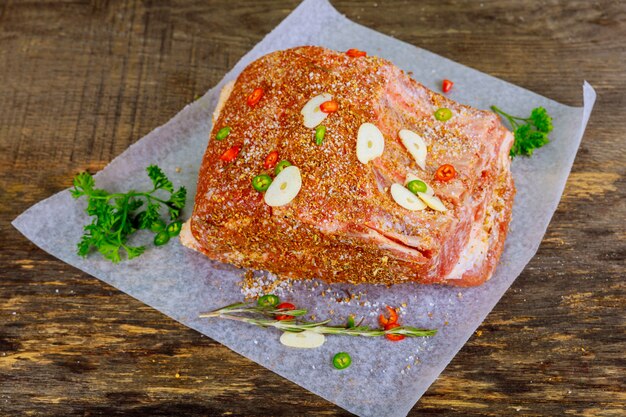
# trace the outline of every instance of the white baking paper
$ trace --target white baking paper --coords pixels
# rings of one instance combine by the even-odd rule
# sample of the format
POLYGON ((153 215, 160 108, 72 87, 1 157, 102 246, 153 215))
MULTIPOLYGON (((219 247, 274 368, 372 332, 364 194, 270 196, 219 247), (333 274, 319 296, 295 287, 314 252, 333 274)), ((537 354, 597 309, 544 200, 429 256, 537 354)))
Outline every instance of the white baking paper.
POLYGON ((374 325, 383 305, 402 306, 403 324, 440 329, 435 337, 427 339, 408 339, 394 344, 382 338, 371 339, 330 336, 322 347, 314 350, 289 349, 279 344, 279 331, 261 329, 242 323, 197 318, 199 313, 242 300, 241 271, 231 266, 217 263, 174 242, 164 247, 150 249, 139 258, 114 265, 95 254, 84 260, 75 254, 75 245, 89 220, 84 211, 85 201, 71 199, 69 191, 63 191, 33 206, 15 220, 14 226, 41 248, 62 260, 112 285, 182 323, 206 335, 307 389, 360 416, 405 416, 479 325, 536 252, 561 195, 595 99, 595 92, 589 84, 583 84, 583 108, 568 107, 521 88, 351 22, 324 1, 307 0, 236 64, 219 84, 168 122, 137 142, 96 175, 97 187, 112 190, 145 189, 150 185, 144 171, 147 165, 155 163, 163 168, 176 185, 184 185, 190 190, 185 217, 190 215, 199 165, 209 137, 211 115, 221 86, 235 77, 251 61, 272 51, 300 45, 319 45, 338 50, 357 48, 388 59, 412 74, 416 80, 437 91, 443 78, 454 79, 455 85, 449 96, 462 103, 485 109, 494 103, 513 114, 526 115, 535 107, 544 106, 554 118, 552 141, 530 158, 516 158, 512 165, 517 190, 512 221, 503 256, 492 279, 478 288, 465 289, 407 284, 392 287, 331 285, 302 282, 282 291, 283 297, 299 306, 311 309, 318 319, 330 317, 341 323, 350 312, 365 317, 367 323, 374 325), (338 351, 350 352, 354 362, 350 368, 338 372, 331 365, 331 357, 338 351), (347 304, 335 299, 347 295, 347 290, 362 297, 347 304))

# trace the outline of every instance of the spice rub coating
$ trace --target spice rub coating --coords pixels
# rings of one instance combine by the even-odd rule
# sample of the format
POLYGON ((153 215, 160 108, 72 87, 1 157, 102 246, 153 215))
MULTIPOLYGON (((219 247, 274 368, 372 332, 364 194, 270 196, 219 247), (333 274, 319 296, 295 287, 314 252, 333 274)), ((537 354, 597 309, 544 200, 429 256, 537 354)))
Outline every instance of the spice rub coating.
POLYGON ((248 268, 267 270, 281 276, 295 278, 320 278, 328 282, 375 283, 390 284, 409 281, 467 286, 480 284, 490 277, 500 256, 508 227, 514 191, 508 154, 513 138, 493 113, 461 105, 424 87, 388 61, 377 57, 355 57, 318 47, 305 46, 269 54, 250 64, 239 76, 216 117, 200 171, 194 210, 182 242, 216 260, 248 268), (251 187, 251 179, 260 174, 274 175, 273 169, 264 168, 265 157, 274 151, 300 169, 303 187, 288 205, 273 208, 264 203, 263 194, 251 187), (403 183, 410 172, 428 183, 447 208, 445 212, 429 210, 407 211, 393 200, 388 188, 394 183, 403 183), (315 129, 305 127, 300 111, 312 97, 328 92, 339 105, 322 123, 326 128, 323 143, 316 145, 315 129), (356 157, 357 130, 365 121, 375 124, 384 135, 385 146, 383 155, 363 165, 356 157), (421 169, 403 145, 398 135, 401 129, 410 129, 423 137, 428 149, 425 169, 421 169), (442 164, 453 164, 457 174, 451 181, 441 182, 434 178, 435 172, 442 164), (441 107, 450 108, 454 117, 444 122, 435 119, 434 112, 441 107), (233 162, 225 162, 219 157, 234 146, 242 146, 233 162), (249 95, 259 87, 264 91, 261 99, 253 105, 248 104, 249 95), (222 140, 215 140, 216 133, 225 126, 230 128, 230 134, 222 140))

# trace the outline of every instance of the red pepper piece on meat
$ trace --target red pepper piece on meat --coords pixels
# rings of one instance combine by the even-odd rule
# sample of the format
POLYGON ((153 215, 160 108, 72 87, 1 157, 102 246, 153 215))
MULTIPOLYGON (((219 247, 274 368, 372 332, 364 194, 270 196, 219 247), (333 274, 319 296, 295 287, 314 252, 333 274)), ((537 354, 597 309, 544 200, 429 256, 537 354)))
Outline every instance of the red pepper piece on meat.
POLYGON ((352 48, 346 51, 346 55, 347 55, 354 58, 360 57, 364 57, 368 54, 364 51, 362 51, 355 48, 352 48))
POLYGON ((273 151, 269 153, 265 159, 264 163, 264 167, 265 169, 269 169, 273 168, 276 164, 278 160, 278 156, 279 156, 277 151, 273 151))
POLYGON ((248 96, 247 100, 247 104, 252 107, 254 107, 260 100, 264 94, 264 90, 261 88, 257 88, 248 96))
POLYGON ((338 108, 338 103, 335 101, 331 100, 325 102, 320 105, 320 110, 325 113, 331 113, 336 112, 338 108))
POLYGON ((440 181, 444 182, 448 181, 452 179, 456 176, 456 172, 455 167, 449 164, 444 164, 439 167, 435 173, 435 178, 440 181))
POLYGON ((227 150, 220 156, 220 160, 224 161, 225 162, 232 162, 238 155, 241 150, 242 146, 240 145, 237 145, 233 146, 227 150))

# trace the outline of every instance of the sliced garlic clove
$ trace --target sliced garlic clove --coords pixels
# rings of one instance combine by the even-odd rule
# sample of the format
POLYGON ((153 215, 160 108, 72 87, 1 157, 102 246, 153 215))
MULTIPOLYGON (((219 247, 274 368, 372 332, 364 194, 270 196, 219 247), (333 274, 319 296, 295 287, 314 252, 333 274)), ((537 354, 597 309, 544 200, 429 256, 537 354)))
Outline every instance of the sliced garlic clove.
POLYGON ((384 150, 384 138, 382 133, 373 123, 363 123, 359 128, 357 136, 356 152, 358 160, 365 165, 370 161, 382 155, 384 150))
POLYGON ((404 208, 411 211, 416 211, 425 209, 427 206, 417 196, 400 184, 394 183, 391 187, 390 191, 393 198, 395 202, 404 208))
POLYGON ((332 100, 332 95, 328 93, 322 93, 310 99, 304 106, 301 111, 304 118, 304 125, 308 128, 313 128, 319 125, 329 114, 321 111, 320 106, 324 102, 332 100))
POLYGON ((288 166, 281 171, 275 178, 266 191, 264 197, 265 203, 273 207, 282 206, 287 204, 295 198, 301 189, 302 183, 300 171, 296 166, 288 166))
POLYGON ((286 346, 296 348, 315 348, 319 347, 323 345, 325 341, 325 337, 323 334, 314 332, 312 331, 306 330, 298 333, 290 332, 285 332, 281 335, 280 340, 281 343, 286 346))
POLYGON ((426 193, 418 193, 419 198, 429 207, 434 210, 443 212, 447 211, 447 209, 440 199, 437 197, 433 195, 429 195, 426 193))
POLYGON ((399 131, 399 136, 403 144, 408 151, 413 157, 416 162, 421 169, 425 169, 426 164, 427 148, 425 143, 421 136, 414 132, 409 130, 404 129, 399 131))
POLYGON ((410 182, 414 180, 418 180, 424 182, 426 185, 427 189, 425 193, 425 194, 430 195, 434 195, 434 191, 430 185, 425 181, 418 177, 412 173, 408 172, 406 176, 405 182, 405 186, 410 182))

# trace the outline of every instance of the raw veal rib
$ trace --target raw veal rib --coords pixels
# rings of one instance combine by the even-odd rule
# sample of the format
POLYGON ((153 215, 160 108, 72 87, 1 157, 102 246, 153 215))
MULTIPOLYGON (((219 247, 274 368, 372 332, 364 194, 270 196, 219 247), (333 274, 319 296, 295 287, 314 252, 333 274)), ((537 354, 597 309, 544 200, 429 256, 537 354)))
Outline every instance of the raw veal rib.
POLYGON ((269 54, 250 64, 221 95, 209 143, 200 169, 194 211, 182 234, 182 242, 213 259, 293 278, 320 278, 329 282, 372 283, 397 283, 411 281, 469 286, 480 284, 490 278, 501 254, 508 227, 515 190, 511 177, 509 152, 513 139, 495 114, 459 104, 424 87, 388 61, 375 57, 355 57, 318 47, 301 47, 269 54), (251 187, 251 178, 262 173, 274 173, 263 166, 266 156, 273 151, 299 168, 302 176, 302 187, 295 199, 282 207, 270 207, 264 201, 264 195, 251 187), (388 190, 393 183, 403 183, 410 172, 429 184, 448 210, 444 212, 432 210, 409 211, 396 203, 388 190), (328 92, 340 106, 321 123, 327 128, 323 143, 316 146, 313 129, 304 126, 301 110, 311 97, 328 92), (385 136, 383 155, 363 165, 356 157, 357 130, 365 121, 375 124, 385 136), (409 129, 423 137, 428 149, 425 169, 421 169, 403 145, 398 135, 400 129, 409 129), (453 164, 457 176, 446 183, 436 180, 433 173, 443 164, 453 164), (242 145, 242 150, 234 161, 227 164, 219 157, 233 145, 242 145), (435 119, 434 113, 439 107, 452 110, 453 118, 444 122, 435 119), (265 90, 261 100, 252 107, 247 102, 248 95, 257 88, 265 90), (225 126, 231 127, 230 135, 221 141, 215 140, 216 133, 225 126))

